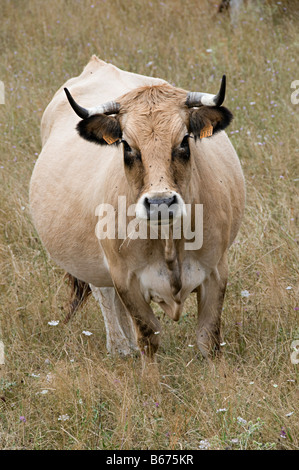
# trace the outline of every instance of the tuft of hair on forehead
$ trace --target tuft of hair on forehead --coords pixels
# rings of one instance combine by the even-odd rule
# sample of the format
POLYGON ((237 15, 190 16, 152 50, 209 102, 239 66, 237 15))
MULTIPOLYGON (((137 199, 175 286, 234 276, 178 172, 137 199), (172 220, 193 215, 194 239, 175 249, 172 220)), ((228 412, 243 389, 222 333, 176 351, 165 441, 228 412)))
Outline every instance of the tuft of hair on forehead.
POLYGON ((120 117, 125 116, 122 124, 126 134, 135 146, 140 149, 143 148, 149 151, 154 149, 153 144, 156 141, 163 142, 163 145, 171 146, 173 141, 184 131, 186 114, 185 105, 187 91, 176 88, 168 84, 162 84, 160 85, 146 86, 135 89, 129 92, 117 100, 120 104, 120 117))
POLYGON ((136 107, 141 112, 143 108, 146 113, 150 112, 161 107, 174 105, 179 108, 184 106, 187 93, 186 91, 172 86, 168 84, 145 86, 133 90, 124 95, 118 100, 121 106, 121 112, 129 112, 132 110, 136 111, 136 107))

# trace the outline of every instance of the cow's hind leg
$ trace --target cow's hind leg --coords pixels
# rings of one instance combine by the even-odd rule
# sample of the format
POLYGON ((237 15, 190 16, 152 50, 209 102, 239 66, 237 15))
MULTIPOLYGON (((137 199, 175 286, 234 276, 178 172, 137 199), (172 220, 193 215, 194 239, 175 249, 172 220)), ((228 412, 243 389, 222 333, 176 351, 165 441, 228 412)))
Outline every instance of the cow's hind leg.
POLYGON ((71 295, 68 311, 63 323, 68 323, 75 314, 79 308, 83 305, 89 296, 91 292, 89 285, 83 281, 80 280, 68 273, 66 273, 65 277, 70 285, 71 295))
POLYGON ((217 267, 197 290, 198 306, 197 344, 204 357, 208 358, 211 357, 219 352, 221 339, 220 332, 221 316, 225 293, 228 273, 227 257, 226 252, 217 267))
POLYGON ((99 303, 104 320, 106 329, 106 343, 108 352, 111 354, 130 355, 136 350, 138 350, 136 339, 136 332, 131 317, 127 312, 114 288, 110 287, 101 288, 90 285, 90 287, 95 298, 99 303))

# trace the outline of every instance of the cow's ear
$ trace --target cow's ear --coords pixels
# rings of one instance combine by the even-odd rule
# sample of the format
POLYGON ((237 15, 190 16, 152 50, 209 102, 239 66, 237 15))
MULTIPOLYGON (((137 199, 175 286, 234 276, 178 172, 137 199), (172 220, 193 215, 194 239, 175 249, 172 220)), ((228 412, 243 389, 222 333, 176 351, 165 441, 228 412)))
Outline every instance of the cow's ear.
POLYGON ((92 142, 102 145, 107 145, 116 144, 121 141, 122 133, 120 125, 118 119, 115 117, 108 116, 104 114, 97 114, 82 120, 77 124, 77 130, 80 136, 85 139, 92 142))
POLYGON ((218 132, 224 129, 232 122, 233 116, 231 112, 227 108, 223 107, 215 107, 203 106, 196 109, 191 109, 189 117, 189 132, 193 134, 195 138, 209 137, 218 132))

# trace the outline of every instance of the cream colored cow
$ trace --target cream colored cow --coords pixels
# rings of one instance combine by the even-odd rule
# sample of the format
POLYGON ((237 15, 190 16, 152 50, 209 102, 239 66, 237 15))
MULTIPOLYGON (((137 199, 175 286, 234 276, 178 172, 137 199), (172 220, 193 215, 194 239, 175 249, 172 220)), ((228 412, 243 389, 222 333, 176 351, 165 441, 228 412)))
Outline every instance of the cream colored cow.
POLYGON ((34 168, 30 188, 30 202, 33 220, 42 242, 55 262, 75 278, 90 286, 94 295, 98 299, 106 326, 108 351, 128 354, 138 347, 143 357, 152 358, 158 347, 161 327, 150 305, 153 300, 174 320, 179 320, 186 298, 196 290, 198 298, 197 344, 205 358, 220 347, 220 320, 228 273, 227 252, 238 232, 243 215, 245 196, 244 179, 238 158, 224 130, 231 121, 232 115, 222 104, 225 92, 225 76, 218 95, 187 91, 174 87, 162 80, 125 72, 93 56, 81 75, 71 79, 57 92, 45 111, 41 123, 42 151, 34 168), (186 236, 182 229, 180 238, 174 236, 175 225, 186 216, 186 207, 191 208, 190 225, 195 234, 202 232, 202 245, 192 249, 186 249, 186 236), (133 233, 138 233, 139 222, 147 231, 145 237, 132 236, 131 228, 125 236, 120 236, 120 197, 135 213, 125 213, 124 224, 135 222, 133 233), (98 233, 99 209, 104 204, 113 209, 107 220, 115 235, 104 238, 98 233), (169 218, 160 215, 153 223, 151 217, 163 206, 169 218), (197 206, 203 207, 200 226, 195 215, 197 206), (161 229, 169 228, 169 237, 163 238, 161 229), (154 225, 156 237, 148 235, 154 225))

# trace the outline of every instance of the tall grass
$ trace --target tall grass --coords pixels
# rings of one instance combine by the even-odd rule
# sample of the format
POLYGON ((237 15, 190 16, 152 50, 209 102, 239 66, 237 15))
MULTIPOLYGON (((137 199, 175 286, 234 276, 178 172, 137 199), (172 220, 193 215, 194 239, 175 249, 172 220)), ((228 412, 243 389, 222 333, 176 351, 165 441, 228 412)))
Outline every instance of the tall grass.
POLYGON ((292 342, 299 338, 298 227, 298 183, 299 175, 298 106, 291 103, 291 83, 299 77, 297 64, 299 33, 296 2, 249 2, 232 24, 229 15, 217 14, 217 2, 201 0, 130 1, 52 0, 1 0, 1 60, 0 79, 5 83, 5 105, 0 105, 1 251, 1 332, 6 354, 6 373, 0 381, 0 449, 270 449, 298 449, 298 365, 291 362, 292 342), (236 116, 228 132, 241 160, 247 184, 247 207, 241 231, 230 251, 230 276, 223 314, 223 359, 210 367, 198 354, 195 347, 195 299, 191 294, 178 325, 172 322, 156 309, 163 325, 162 347, 159 351, 160 387, 153 387, 140 380, 140 358, 123 359, 110 357, 106 354, 104 325, 98 306, 92 297, 70 324, 62 326, 68 303, 68 290, 61 271, 49 258, 39 240, 31 221, 28 204, 28 184, 35 161, 41 148, 39 126, 43 111, 55 92, 68 78, 79 74, 93 53, 103 59, 129 71, 161 77, 178 86, 191 90, 216 92, 223 72, 228 79, 226 104, 236 116), (55 327, 48 324, 53 320, 61 321, 55 327))

